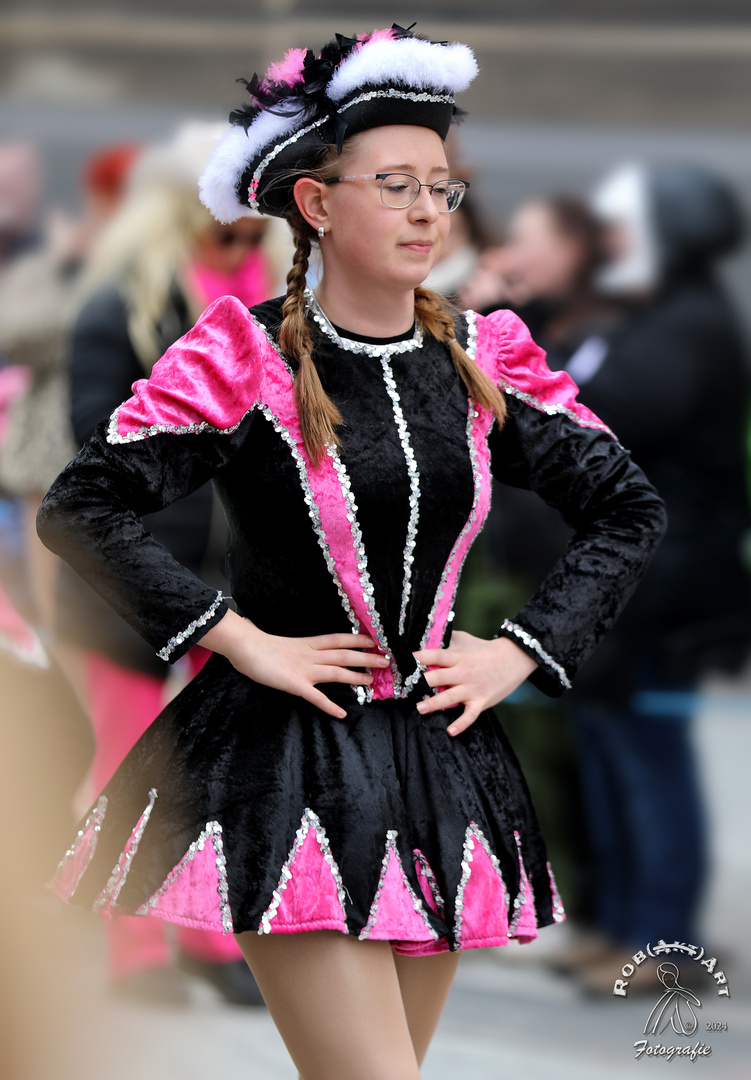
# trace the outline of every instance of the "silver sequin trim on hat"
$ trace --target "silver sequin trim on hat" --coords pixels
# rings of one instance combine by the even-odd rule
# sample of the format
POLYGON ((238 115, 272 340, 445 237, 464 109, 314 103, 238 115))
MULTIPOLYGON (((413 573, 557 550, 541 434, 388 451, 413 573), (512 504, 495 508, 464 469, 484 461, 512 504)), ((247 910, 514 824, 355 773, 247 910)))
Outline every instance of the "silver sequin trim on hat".
MULTIPOLYGON (((273 899, 262 916, 258 929, 258 935, 271 933, 270 921, 275 917, 282 899, 282 895, 293 876, 294 863, 311 828, 315 831, 316 838, 325 862, 329 867, 335 882, 343 920, 346 920, 345 907, 345 891, 340 871, 331 851, 327 835, 318 817, 310 808, 306 808, 287 859, 283 866, 278 884, 272 895, 273 899)), ((348 932, 345 925, 343 932, 348 932)))
POLYGON ((261 411, 287 445, 291 453, 298 471, 308 512, 319 546, 323 553, 327 568, 337 588, 344 609, 351 624, 353 634, 360 632, 360 624, 337 573, 335 560, 332 555, 321 523, 319 510, 308 474, 306 463, 294 438, 290 432, 268 406, 262 406, 261 411))
POLYGON ((427 880, 434 900, 436 905, 437 913, 441 918, 445 918, 445 904, 432 869, 423 853, 415 848, 414 853, 419 864, 423 874, 427 880))
POLYGON ((538 640, 517 624, 507 619, 503 621, 502 628, 520 640, 537 654, 543 663, 554 672, 565 689, 571 689, 571 683, 563 666, 556 662, 544 649, 538 640))
POLYGON ((397 386, 388 357, 384 354, 381 358, 384 382, 392 404, 394 417, 409 476, 410 488, 409 504, 410 510, 404 551, 403 574, 403 584, 399 620, 399 634, 403 635, 405 631, 406 615, 412 587, 412 568, 419 516, 420 486, 420 476, 411 442, 408 428, 403 413, 397 386))
POLYGON ((232 933, 233 929, 232 917, 228 899, 228 888, 226 868, 226 857, 223 850, 222 826, 215 820, 208 822, 196 841, 191 843, 185 855, 173 869, 160 887, 149 899, 136 910, 136 915, 147 916, 150 910, 156 907, 160 899, 177 879, 189 863, 193 861, 198 851, 202 851, 207 842, 211 842, 214 850, 217 875, 217 891, 220 903, 220 915, 224 934, 232 933))
MULTIPOLYGON (((475 444, 473 427, 474 421, 479 415, 471 398, 468 403, 468 414, 466 424, 466 435, 474 486, 473 501, 470 513, 453 547, 450 555, 444 567, 420 644, 421 650, 426 647, 430 633, 433 627, 439 603, 442 598, 456 555, 466 536, 473 528, 476 522, 482 482, 475 444)), ((466 312, 468 331, 468 342, 466 351, 470 358, 474 360, 477 338, 477 325, 475 312, 466 312)), ((454 617, 454 601, 458 588, 463 566, 469 551, 469 547, 462 558, 457 573, 453 593, 451 608, 446 621, 452 621, 454 617)), ((437 688, 432 688, 435 693, 437 688)))
POLYGON ((72 887, 68 893, 68 898, 72 897, 75 893, 81 880, 95 853, 99 836, 106 811, 108 799, 103 795, 98 798, 96 806, 87 817, 77 833, 76 838, 61 860, 53 877, 47 884, 47 888, 54 889, 68 865, 75 857, 82 844, 88 843, 88 851, 83 865, 76 877, 72 887), (87 837, 90 827, 92 830, 91 835, 87 837))
MULTIPOLYGON (((340 483, 347 509, 346 517, 349 522, 363 597, 368 612, 373 634, 378 645, 389 659, 393 680, 393 690, 395 699, 401 696, 401 677, 388 645, 380 616, 375 605, 374 588, 369 576, 368 566, 362 534, 356 514, 357 508, 346 467, 341 459, 337 448, 329 443, 327 450, 340 483)), ((365 693, 358 693, 358 701, 372 701, 373 689, 369 686, 364 688, 360 687, 365 693)))
POLYGON ((403 91, 392 87, 385 90, 375 90, 366 92, 353 99, 336 110, 340 114, 361 103, 375 99, 394 98, 416 102, 424 102, 444 104, 454 104, 456 99, 450 94, 433 94, 426 92, 403 91))
MULTIPOLYGON (((515 935, 523 906, 527 903, 527 886, 532 892, 525 870, 523 862, 521 846, 521 840, 519 832, 515 830, 514 834, 517 848, 520 874, 519 885, 519 890, 514 900, 513 904, 514 912, 508 930, 509 936, 515 935)), ((529 899, 533 899, 533 894, 529 899)))
POLYGON ((328 121, 329 117, 323 117, 303 127, 288 138, 272 148, 261 161, 255 170, 251 179, 248 192, 250 208, 260 212, 260 208, 256 197, 261 177, 266 168, 276 156, 289 146, 293 144, 305 135, 313 131, 328 121))
POLYGON ((489 858, 501 884, 507 908, 509 903, 509 893, 503 878, 499 861, 491 850, 488 842, 482 831, 475 823, 471 823, 466 829, 463 849, 462 872, 455 902, 455 915, 454 932, 457 948, 461 943, 465 891, 471 874, 474 849, 476 842, 480 844, 489 858))
POLYGON ((114 867, 104 888, 92 905, 92 912, 96 912, 107 903, 115 904, 126 881, 131 865, 152 812, 157 796, 157 791, 154 787, 149 790, 149 803, 142 815, 135 831, 132 835, 128 851, 122 855, 114 867))
POLYGON ((213 616, 224 599, 222 592, 218 591, 215 599, 212 604, 202 615, 192 622, 182 631, 175 636, 169 639, 167 645, 157 652, 157 656, 167 662, 174 650, 194 634, 200 628, 204 626, 213 616))
POLYGON ((553 920, 558 923, 565 921, 566 917, 565 911, 552 868, 549 861, 546 864, 550 880, 553 920))
POLYGON ((423 332, 421 326, 417 325, 413 337, 404 341, 384 344, 372 344, 340 336, 336 331, 318 302, 312 290, 306 288, 305 293, 308 309, 311 313, 313 320, 325 336, 340 348, 351 353, 373 357, 389 359, 391 356, 413 351, 421 347, 423 343, 423 332))
POLYGON ((359 940, 364 940, 369 937, 376 923, 378 908, 391 853, 393 851, 401 876, 402 882, 408 893, 414 910, 419 914, 433 940, 437 940, 440 935, 432 925, 423 903, 410 884, 403 867, 396 843, 398 832, 394 830, 387 830, 385 852, 383 856, 379 881, 371 906, 367 923, 359 935, 359 940))

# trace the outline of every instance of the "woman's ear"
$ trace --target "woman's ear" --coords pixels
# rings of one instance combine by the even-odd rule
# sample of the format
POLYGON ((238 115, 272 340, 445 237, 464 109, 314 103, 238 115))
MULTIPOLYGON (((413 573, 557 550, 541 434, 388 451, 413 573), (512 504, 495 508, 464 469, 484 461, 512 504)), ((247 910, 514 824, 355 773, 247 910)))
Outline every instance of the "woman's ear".
POLYGON ((294 185, 294 197, 301 214, 317 233, 319 227, 328 225, 329 217, 327 207, 326 188, 325 184, 310 177, 302 177, 294 185))

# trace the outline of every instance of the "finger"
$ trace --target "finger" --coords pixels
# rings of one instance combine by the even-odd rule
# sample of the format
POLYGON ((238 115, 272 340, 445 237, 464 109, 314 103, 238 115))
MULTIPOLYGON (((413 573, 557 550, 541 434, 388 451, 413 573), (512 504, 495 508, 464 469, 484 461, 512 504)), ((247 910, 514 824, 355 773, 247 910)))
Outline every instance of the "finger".
POLYGON ((428 666, 437 666, 446 667, 453 666, 457 661, 457 656, 455 652, 450 649, 426 649, 412 653, 418 663, 428 666))
POLYGON ((366 634, 332 633, 333 634, 320 635, 304 638, 305 642, 313 649, 320 650, 334 649, 367 648, 373 649, 377 647, 372 637, 366 634))
POLYGON ((460 734, 474 723, 482 710, 477 704, 468 704, 460 715, 448 726, 447 731, 449 735, 454 736, 460 734))
POLYGON ((373 681, 373 676, 368 672, 359 672, 336 666, 317 666, 314 673, 311 677, 311 683, 340 682, 355 685, 370 685, 373 681))
POLYGON ((339 649, 316 652, 315 664, 333 664, 342 666, 371 667, 384 668, 389 666, 390 661, 382 654, 360 651, 339 649))
POLYGON ((423 715, 445 709, 451 708, 457 705, 465 703, 466 697, 466 688, 464 691, 461 686, 455 686, 444 690, 418 703, 416 707, 418 712, 423 715))
POLYGON ((299 695, 305 699, 325 713, 336 718, 342 719, 346 718, 347 714, 346 710, 332 701, 322 692, 311 686, 307 686, 303 692, 299 695))
POLYGON ((456 685, 460 679, 459 675, 454 673, 451 668, 442 668, 428 671, 424 673, 425 682, 431 687, 456 685))

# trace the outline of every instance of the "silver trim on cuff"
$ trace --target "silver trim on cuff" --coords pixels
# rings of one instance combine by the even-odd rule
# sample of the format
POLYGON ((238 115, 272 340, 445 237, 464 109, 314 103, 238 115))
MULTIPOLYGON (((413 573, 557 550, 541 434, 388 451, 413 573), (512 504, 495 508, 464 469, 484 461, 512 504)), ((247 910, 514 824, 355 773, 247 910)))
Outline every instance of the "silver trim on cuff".
POLYGON ((544 664, 556 674, 565 689, 571 689, 571 683, 563 666, 556 662, 544 649, 538 640, 521 627, 507 619, 503 623, 501 629, 507 631, 518 638, 538 655, 544 664))
POLYGON ((182 631, 175 636, 169 639, 167 645, 157 652, 157 656, 163 660, 168 661, 173 651, 192 635, 196 630, 205 625, 214 615, 224 598, 222 592, 218 591, 215 599, 212 604, 200 617, 193 621, 182 631))

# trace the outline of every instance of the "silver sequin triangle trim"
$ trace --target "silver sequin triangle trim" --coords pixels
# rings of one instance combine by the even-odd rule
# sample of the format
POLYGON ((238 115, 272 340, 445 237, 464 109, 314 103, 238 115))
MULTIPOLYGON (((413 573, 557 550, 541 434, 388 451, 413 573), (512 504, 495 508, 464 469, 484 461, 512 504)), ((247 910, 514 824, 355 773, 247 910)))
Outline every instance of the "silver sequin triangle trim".
POLYGON ((142 815, 135 831, 131 838, 128 851, 123 853, 114 867, 105 887, 93 903, 92 911, 96 912, 106 904, 115 904, 126 881, 131 865, 152 812, 157 796, 157 790, 153 787, 149 792, 149 803, 142 815))
POLYGON ((413 907, 420 917, 433 940, 437 940, 440 935, 432 925, 423 903, 412 887, 405 873, 396 843, 398 832, 394 830, 388 830, 386 836, 386 842, 377 889, 372 902, 367 923, 359 935, 359 940, 364 940, 369 937, 376 923, 381 895, 392 851, 401 875, 402 882, 409 895, 413 907))
POLYGON ((47 888, 55 889, 70 862, 74 859, 80 848, 84 843, 88 843, 88 851, 83 865, 76 877, 72 887, 68 893, 68 899, 74 895, 86 870, 94 857, 100 832, 105 815, 108 801, 106 796, 102 795, 98 799, 97 804, 85 820, 73 843, 60 861, 53 877, 47 884, 47 888), (86 837, 91 828, 91 835, 86 837))

